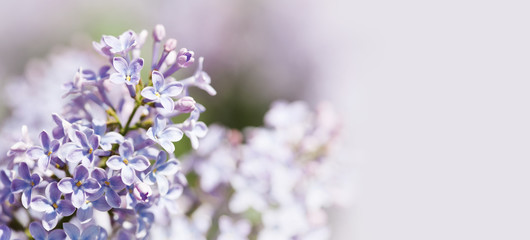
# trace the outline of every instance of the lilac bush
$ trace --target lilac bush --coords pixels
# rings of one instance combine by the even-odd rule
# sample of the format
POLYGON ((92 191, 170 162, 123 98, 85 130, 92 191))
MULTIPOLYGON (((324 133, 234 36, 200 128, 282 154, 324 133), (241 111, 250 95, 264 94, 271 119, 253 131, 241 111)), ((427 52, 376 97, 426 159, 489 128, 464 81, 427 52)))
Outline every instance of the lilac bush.
POLYGON ((56 126, 41 132, 39 143, 34 144, 26 128, 1 162, 0 181, 0 212, 0 239, 18 238, 55 239, 150 239, 155 213, 165 215, 168 220, 175 207, 186 181, 178 160, 172 157, 176 143, 186 134, 198 148, 198 139, 206 134, 207 126, 197 120, 205 108, 189 96, 189 87, 197 87, 215 95, 208 76, 203 70, 202 57, 197 71, 192 77, 177 81, 170 76, 178 70, 192 66, 194 53, 184 48, 177 50, 176 39, 169 39, 160 51, 165 33, 164 27, 158 24, 153 32, 153 55, 151 64, 145 64, 140 51, 148 35, 145 30, 138 34, 130 30, 117 37, 104 35, 99 42, 94 42, 93 47, 106 59, 106 64, 94 70, 79 68, 70 82, 64 85, 66 92, 62 94, 65 102, 61 114, 49 112, 56 126), (190 114, 183 122, 174 122, 172 116, 190 114))

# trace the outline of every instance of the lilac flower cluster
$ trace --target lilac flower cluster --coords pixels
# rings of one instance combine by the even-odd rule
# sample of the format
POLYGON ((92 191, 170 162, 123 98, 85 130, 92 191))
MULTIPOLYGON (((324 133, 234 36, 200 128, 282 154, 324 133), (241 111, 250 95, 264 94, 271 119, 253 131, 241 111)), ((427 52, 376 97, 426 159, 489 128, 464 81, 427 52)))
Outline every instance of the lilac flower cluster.
POLYGON ((0 239, 20 238, 55 239, 148 239, 154 219, 154 213, 164 209, 174 209, 186 180, 181 170, 180 162, 174 158, 175 144, 185 135, 189 137, 194 148, 198 148, 198 138, 204 137, 209 128, 197 119, 205 109, 190 96, 188 89, 193 86, 206 90, 211 96, 216 93, 210 84, 210 77, 202 70, 203 59, 199 57, 199 68, 192 77, 177 81, 171 75, 180 69, 190 67, 194 62, 194 53, 184 48, 177 50, 176 39, 167 39, 164 45, 165 32, 164 27, 158 24, 153 32, 153 56, 150 70, 146 70, 140 50, 149 34, 144 30, 138 34, 130 30, 117 37, 104 35, 99 42, 94 42, 93 47, 109 62, 97 70, 79 69, 72 81, 65 84, 66 92, 63 96, 67 101, 61 114, 51 114, 55 125, 52 130, 40 132, 40 143, 34 144, 24 131, 19 141, 10 148, 5 159, 0 162, 0 207, 2 212, 0 220, 0 239), (173 116, 189 114, 183 122, 173 122, 173 116))
POLYGON ((201 142, 201 146, 183 162, 183 170, 187 175, 190 182, 179 201, 181 214, 173 214, 175 219, 170 227, 165 226, 156 231, 159 239, 176 236, 186 239, 229 239, 233 240, 246 239, 271 240, 276 239, 318 239, 322 240, 330 238, 326 210, 335 206, 342 206, 349 201, 344 176, 352 173, 336 155, 341 124, 331 105, 321 104, 314 113, 304 102, 275 102, 265 117, 266 127, 247 128, 243 133, 215 125, 211 126, 208 134, 201 142))

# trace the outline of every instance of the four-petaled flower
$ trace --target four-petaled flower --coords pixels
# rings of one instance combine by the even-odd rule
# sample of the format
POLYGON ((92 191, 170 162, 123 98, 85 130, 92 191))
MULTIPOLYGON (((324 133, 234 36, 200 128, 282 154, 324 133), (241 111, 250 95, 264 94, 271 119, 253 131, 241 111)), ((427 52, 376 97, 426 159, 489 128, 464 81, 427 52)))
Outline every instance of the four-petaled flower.
POLYGON ((22 192, 21 200, 22 204, 26 209, 29 207, 31 200, 31 196, 33 188, 37 187, 41 181, 41 177, 37 173, 31 174, 27 164, 23 162, 19 164, 18 170, 19 176, 23 179, 15 179, 12 181, 11 188, 12 192, 15 193, 22 192))
POLYGON ((45 228, 40 223, 36 222, 32 222, 29 226, 29 230, 32 236, 35 240, 62 240, 66 239, 66 235, 64 231, 61 229, 57 229, 50 232, 50 233, 46 232, 45 228))
POLYGON ((49 230, 54 228, 57 224, 59 216, 68 216, 72 215, 75 210, 75 208, 69 200, 60 200, 61 192, 58 188, 56 182, 52 182, 46 187, 45 192, 46 197, 42 196, 37 196, 32 200, 30 205, 33 210, 40 212, 44 212, 44 215, 42 219, 42 223, 45 229, 49 230))
POLYGON ((208 128, 204 122, 197 121, 200 115, 200 110, 196 109, 191 112, 190 117, 180 124, 175 125, 182 130, 186 136, 190 139, 192 146, 194 149, 198 149, 199 145, 199 142, 198 138, 202 138, 206 136, 208 129, 208 128))
POLYGON ((138 84, 140 80, 140 71, 143 67, 144 61, 142 58, 134 59, 132 62, 128 63, 124 58, 120 57, 115 57, 113 60, 113 67, 117 72, 110 75, 110 81, 116 84, 126 83, 125 84, 134 86, 138 84))
POLYGON ((41 140, 42 147, 36 146, 29 148, 27 153, 32 159, 37 160, 37 164, 40 169, 43 170, 47 169, 53 154, 59 149, 60 145, 59 141, 55 140, 50 141, 49 135, 46 131, 42 131, 39 136, 41 140))
POLYGON ((155 118, 154 125, 148 129, 146 133, 149 138, 154 141, 161 145, 168 153, 173 153, 175 149, 173 142, 179 141, 183 137, 183 133, 180 129, 173 127, 166 127, 166 119, 160 115, 157 115, 155 118))
MULTIPOLYGON (((115 176, 108 178, 104 170, 100 168, 95 168, 90 175, 100 183, 101 187, 98 192, 100 192, 95 194, 100 196, 104 194, 104 198, 107 203, 112 207, 116 208, 120 207, 121 201, 120 196, 116 193, 126 187, 122 181, 120 176, 115 176)), ((95 199, 90 194, 88 199, 95 199)))
POLYGON ((78 227, 73 224, 69 223, 63 223, 63 227, 66 234, 71 240, 90 240, 107 239, 105 238, 101 238, 101 233, 104 232, 104 236, 108 235, 107 234, 105 230, 101 227, 96 225, 92 225, 88 227, 81 232, 81 231, 78 227))
POLYGON ((179 163, 175 159, 171 159, 166 162, 167 156, 166 151, 160 151, 150 173, 148 174, 146 179, 148 183, 152 184, 157 183, 160 194, 164 195, 168 193, 169 187, 169 182, 166 176, 174 176, 180 169, 179 163))
POLYGON ((94 179, 89 177, 89 173, 87 169, 82 165, 78 165, 74 170, 73 178, 69 177, 64 178, 58 183, 58 187, 60 191, 66 194, 72 193, 71 198, 72 203, 76 208, 80 208, 85 202, 87 193, 90 194, 95 194, 101 187, 99 183, 94 179))
POLYGON ((114 155, 109 158, 106 163, 109 168, 115 170, 121 170, 121 179, 126 185, 130 185, 134 183, 135 177, 135 171, 143 171, 147 169, 150 164, 148 160, 145 156, 139 155, 134 157, 134 146, 128 141, 124 141, 120 146, 118 150, 120 155, 114 155))
POLYGON ((217 93, 215 89, 210 85, 211 83, 211 79, 209 75, 205 72, 203 70, 203 63, 204 59, 201 57, 200 59, 199 57, 199 62, 198 67, 194 75, 181 81, 185 86, 192 85, 197 87, 205 91, 210 95, 213 96, 217 93))
POLYGON ((142 90, 141 95, 145 98, 155 102, 159 102, 167 111, 172 111, 174 108, 174 100, 170 97, 175 97, 179 95, 183 89, 183 85, 179 82, 175 82, 167 84, 165 84, 165 80, 163 75, 157 71, 153 71, 152 74, 153 87, 147 87, 142 90))
POLYGON ((89 166, 92 162, 94 158, 94 155, 101 155, 103 154, 101 150, 98 150, 100 138, 97 134, 93 134, 88 137, 84 132, 76 130, 74 135, 72 138, 72 142, 66 143, 60 148, 58 153, 59 157, 73 163, 77 163, 82 162, 83 165, 89 166))
MULTIPOLYGON (((120 35, 119 38, 113 37, 115 36, 104 35, 102 38, 103 42, 109 47, 108 51, 113 54, 117 54, 124 55, 136 45, 135 33, 133 31, 129 30, 120 35)), ((105 53, 105 48, 101 48, 103 53, 105 53)), ((97 46, 100 47, 102 46, 97 46)))

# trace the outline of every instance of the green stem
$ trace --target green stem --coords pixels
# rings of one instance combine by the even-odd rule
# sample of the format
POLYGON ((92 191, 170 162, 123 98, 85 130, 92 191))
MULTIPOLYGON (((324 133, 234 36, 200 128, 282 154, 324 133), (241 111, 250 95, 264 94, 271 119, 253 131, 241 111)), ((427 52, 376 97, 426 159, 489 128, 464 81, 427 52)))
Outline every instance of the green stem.
POLYGON ((138 104, 138 102, 137 102, 131 114, 128 119, 126 124, 121 134, 124 136, 126 135, 129 130, 130 124, 136 112, 141 105, 142 104, 138 104))

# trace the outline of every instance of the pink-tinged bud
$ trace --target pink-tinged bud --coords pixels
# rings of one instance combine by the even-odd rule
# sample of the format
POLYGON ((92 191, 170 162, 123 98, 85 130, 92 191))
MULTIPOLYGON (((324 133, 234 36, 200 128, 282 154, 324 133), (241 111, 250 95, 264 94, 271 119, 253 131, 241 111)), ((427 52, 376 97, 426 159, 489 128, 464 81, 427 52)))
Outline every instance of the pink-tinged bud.
POLYGON ((159 42, 165 37, 166 33, 165 28, 163 25, 159 24, 157 24, 154 29, 153 32, 154 41, 159 42))
POLYGON ((182 113, 189 113, 193 111, 196 107, 196 102, 192 97, 186 96, 177 101, 175 104, 175 110, 176 110, 182 113))
POLYGON ((177 45, 177 40, 173 38, 171 38, 167 40, 164 46, 164 50, 167 52, 169 52, 175 50, 177 45))
POLYGON ((137 200, 145 202, 147 201, 149 196, 151 196, 152 192, 152 190, 149 185, 146 184, 142 182, 137 182, 139 183, 136 183, 134 188, 133 193, 134 196, 137 200))

